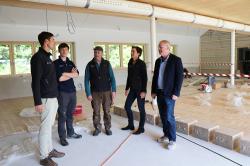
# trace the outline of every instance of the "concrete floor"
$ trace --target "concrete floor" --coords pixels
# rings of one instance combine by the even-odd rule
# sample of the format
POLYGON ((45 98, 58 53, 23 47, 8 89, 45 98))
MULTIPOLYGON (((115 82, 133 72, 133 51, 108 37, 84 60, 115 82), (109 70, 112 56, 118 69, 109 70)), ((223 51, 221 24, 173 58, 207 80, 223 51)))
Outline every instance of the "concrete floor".
MULTIPOLYGON (((166 150, 166 145, 159 144, 154 140, 161 135, 161 129, 158 127, 150 125, 146 125, 146 133, 138 136, 132 135, 123 145, 118 152, 114 154, 112 158, 104 165, 111 166, 123 165, 150 166, 154 165, 165 166, 165 165, 172 166, 184 166, 188 165, 199 166, 201 165, 206 166, 228 166, 243 165, 245 166, 250 165, 250 158, 233 151, 228 150, 224 148, 184 135, 178 134, 177 141, 177 148, 173 151, 166 150), (206 149, 188 141, 183 138, 187 138, 220 154, 221 155, 216 154, 206 149), (222 155, 234 161, 233 162, 220 156, 222 155)), ((62 147, 58 142, 56 131, 54 133, 54 145, 56 149, 66 152, 66 157, 54 160, 61 166, 67 166, 71 165, 78 166, 86 165, 91 166, 96 166, 101 165, 101 163, 111 155, 120 144, 130 133, 126 131, 122 131, 119 129, 127 123, 126 119, 113 115, 113 120, 112 121, 113 125, 112 129, 114 134, 111 136, 107 136, 103 133, 97 137, 93 137, 89 131, 93 128, 90 126, 82 128, 78 126, 76 130, 83 135, 83 139, 77 140, 69 140, 70 145, 66 147, 62 147)), ((33 151, 23 156, 17 154, 15 155, 11 154, 9 160, 4 164, 10 166, 25 166, 27 165, 38 166, 38 153, 33 151)), ((17 143, 30 137, 36 138, 36 134, 28 135, 22 137, 10 136, 8 138, 8 142, 14 139, 17 143)), ((3 138, 0 142, 0 145, 3 144, 3 138)))
MULTIPOLYGON (((182 88, 182 96, 178 101, 176 105, 176 116, 186 118, 196 119, 201 122, 216 124, 222 127, 243 131, 245 135, 250 135, 250 88, 247 86, 240 86, 234 89, 226 89, 224 88, 214 91, 210 94, 205 94, 197 90, 197 86, 190 86, 182 88), (235 107, 231 99, 235 94, 239 94, 243 95, 243 105, 235 107)), ((161 135, 161 128, 154 126, 146 125, 146 133, 139 136, 131 136, 125 144, 106 165, 136 165, 155 165, 156 161, 160 165, 226 165, 238 165, 230 161, 182 138, 178 136, 178 146, 176 150, 172 152, 168 151, 165 147, 156 143, 154 139, 161 135)), ((18 116, 21 110, 28 107, 32 107, 33 101, 31 97, 27 98, 13 99, 0 101, 0 145, 1 159, 0 165, 5 162, 5 165, 37 165, 37 159, 36 153, 37 146, 36 142, 37 136, 36 130, 29 133, 28 126, 39 126, 39 117, 25 118, 18 116)), ((78 103, 83 104, 87 116, 87 120, 77 123, 78 129, 85 137, 81 140, 70 140, 70 147, 61 147, 58 143, 58 138, 55 125, 54 137, 55 147, 66 152, 66 158, 55 160, 61 165, 81 165, 85 163, 90 166, 100 165, 130 133, 119 130, 121 126, 126 125, 127 120, 113 115, 112 121, 113 125, 113 136, 109 137, 103 134, 98 137, 92 137, 90 132, 92 129, 92 109, 83 92, 78 92, 78 103)), ((226 156, 242 165, 250 165, 250 158, 238 153, 188 136, 183 136, 226 156)), ((124 105, 125 100, 124 91, 124 86, 119 86, 115 104, 120 105, 124 105)), ((146 99, 151 100, 149 92, 146 99)), ((150 93, 150 83, 148 87, 150 93)), ((187 80, 184 84, 188 84, 187 80)))

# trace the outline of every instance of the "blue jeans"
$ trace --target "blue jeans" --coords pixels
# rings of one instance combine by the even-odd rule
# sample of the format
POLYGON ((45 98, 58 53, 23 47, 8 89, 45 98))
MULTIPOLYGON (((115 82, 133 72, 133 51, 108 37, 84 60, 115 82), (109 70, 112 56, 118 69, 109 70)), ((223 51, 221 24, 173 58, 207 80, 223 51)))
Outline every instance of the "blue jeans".
POLYGON ((141 98, 140 94, 141 93, 135 90, 130 90, 128 95, 126 99, 125 106, 126 107, 124 107, 127 113, 128 121, 128 125, 130 126, 134 126, 133 119, 133 114, 131 108, 132 105, 135 99, 137 99, 138 106, 140 113, 140 118, 139 127, 140 129, 144 129, 145 119, 146 114, 145 111, 145 98, 141 98))
POLYGON ((176 141, 176 123, 174 113, 175 100, 172 99, 172 98, 164 96, 162 93, 158 93, 157 96, 157 102, 159 110, 159 112, 163 127, 163 130, 164 136, 168 137, 169 141, 176 141))

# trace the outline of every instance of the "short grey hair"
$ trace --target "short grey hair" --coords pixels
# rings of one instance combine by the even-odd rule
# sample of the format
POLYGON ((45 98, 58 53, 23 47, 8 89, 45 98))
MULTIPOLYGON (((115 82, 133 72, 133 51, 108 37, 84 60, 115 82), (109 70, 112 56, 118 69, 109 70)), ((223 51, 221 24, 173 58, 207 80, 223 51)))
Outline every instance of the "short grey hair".
POLYGON ((159 47, 161 43, 162 44, 168 45, 167 46, 169 50, 171 49, 171 45, 169 41, 167 40, 161 40, 159 43, 159 47))

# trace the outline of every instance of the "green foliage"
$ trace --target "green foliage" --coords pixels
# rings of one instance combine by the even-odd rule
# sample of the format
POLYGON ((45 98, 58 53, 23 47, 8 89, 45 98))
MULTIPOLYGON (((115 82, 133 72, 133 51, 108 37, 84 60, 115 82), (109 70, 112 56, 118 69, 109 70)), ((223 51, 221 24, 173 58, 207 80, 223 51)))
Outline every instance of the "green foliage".
MULTIPOLYGON (((113 68, 126 67, 128 66, 128 63, 131 57, 131 53, 132 45, 130 44, 97 44, 94 46, 101 46, 103 48, 104 52, 103 54, 103 58, 109 60, 113 68), (107 52, 106 47, 108 47, 108 58, 107 56, 107 52), (122 52, 122 54, 121 56, 120 53, 120 48, 122 52), (122 67, 121 65, 122 62, 122 67), (122 56, 122 59, 121 57, 122 56)), ((135 45, 133 46, 138 46, 144 50, 144 49, 143 45, 135 45)), ((144 54, 142 51, 142 56, 139 58, 143 60, 144 58, 144 54)))
POLYGON ((119 45, 109 45, 109 60, 113 68, 121 67, 120 66, 120 58, 119 49, 119 45))
POLYGON ((9 45, 1 44, 0 45, 0 75, 7 75, 11 73, 10 70, 10 59, 9 57, 10 53, 10 49, 9 45))
POLYGON ((32 45, 30 44, 16 44, 18 45, 14 45, 14 58, 15 64, 16 74, 25 74, 30 72, 30 60, 32 56, 32 45))
POLYGON ((128 67, 128 63, 131 58, 131 52, 132 46, 130 45, 123 45, 123 67, 128 67))

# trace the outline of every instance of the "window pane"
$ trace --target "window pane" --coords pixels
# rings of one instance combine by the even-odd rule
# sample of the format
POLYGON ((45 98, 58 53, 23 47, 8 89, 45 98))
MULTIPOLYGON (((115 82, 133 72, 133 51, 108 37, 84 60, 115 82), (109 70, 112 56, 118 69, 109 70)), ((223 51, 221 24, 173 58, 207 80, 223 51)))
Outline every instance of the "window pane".
POLYGON ((56 57, 54 58, 58 59, 58 57, 60 54, 58 48, 59 44, 56 44, 55 48, 56 52, 56 56, 55 54, 56 57))
POLYGON ((131 52, 132 46, 130 45, 123 45, 123 67, 127 67, 128 65, 128 63, 131 58, 131 52))
MULTIPOLYGON (((72 53, 71 49, 72 51, 72 45, 69 43, 67 43, 69 47, 69 53, 67 57, 72 61, 73 61, 72 53)), ((60 54, 58 48, 58 46, 61 44, 59 43, 57 44, 56 45, 56 49, 55 47, 56 53, 56 54, 55 57, 56 55, 55 59, 58 59, 58 57, 60 54)))
POLYGON ((119 49, 119 45, 109 45, 109 60, 113 68, 121 67, 120 66, 120 60, 119 49))
POLYGON ((30 73, 30 61, 32 54, 32 45, 30 44, 16 44, 18 45, 14 45, 14 58, 15 68, 16 74, 23 74, 30 73))
POLYGON ((107 59, 107 55, 106 57, 107 54, 106 51, 106 48, 104 44, 99 44, 101 45, 97 44, 94 46, 99 46, 103 48, 103 58, 106 59, 107 59))
POLYGON ((9 75, 11 74, 10 61, 10 47, 9 45, 1 44, 0 45, 0 75, 9 75))
POLYGON ((35 52, 38 52, 39 48, 40 48, 40 44, 38 42, 35 46, 35 52))
POLYGON ((176 53, 176 49, 175 46, 171 46, 170 49, 170 53, 175 54, 176 53))

